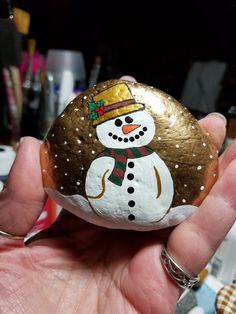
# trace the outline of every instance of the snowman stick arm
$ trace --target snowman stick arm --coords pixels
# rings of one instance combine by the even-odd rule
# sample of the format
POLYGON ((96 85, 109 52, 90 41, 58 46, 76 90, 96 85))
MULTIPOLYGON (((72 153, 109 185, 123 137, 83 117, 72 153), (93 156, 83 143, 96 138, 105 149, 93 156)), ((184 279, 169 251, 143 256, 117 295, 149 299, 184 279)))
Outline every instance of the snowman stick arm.
POLYGON ((106 170, 102 177, 102 190, 99 194, 95 196, 87 195, 87 198, 94 199, 98 199, 102 198, 103 194, 104 195, 106 187, 105 184, 105 177, 109 170, 110 169, 106 170))
POLYGON ((156 198, 159 198, 160 194, 161 196, 162 188, 161 179, 158 171, 156 167, 155 166, 153 167, 154 169, 156 179, 157 187, 157 194, 156 198))

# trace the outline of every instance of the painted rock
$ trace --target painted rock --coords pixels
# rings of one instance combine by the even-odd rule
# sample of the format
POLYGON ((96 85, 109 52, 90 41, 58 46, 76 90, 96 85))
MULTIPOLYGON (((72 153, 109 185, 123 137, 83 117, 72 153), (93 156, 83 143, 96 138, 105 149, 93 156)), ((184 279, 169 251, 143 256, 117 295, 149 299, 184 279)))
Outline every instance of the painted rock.
POLYGON ((44 188, 49 196, 59 204, 79 217, 91 223, 110 228, 129 229, 144 231, 164 228, 179 224, 196 210, 210 190, 217 178, 218 160, 218 152, 210 136, 201 129, 196 119, 176 100, 169 95, 155 88, 143 84, 122 80, 110 80, 99 84, 77 96, 56 119, 49 131, 41 147, 40 155, 44 188))

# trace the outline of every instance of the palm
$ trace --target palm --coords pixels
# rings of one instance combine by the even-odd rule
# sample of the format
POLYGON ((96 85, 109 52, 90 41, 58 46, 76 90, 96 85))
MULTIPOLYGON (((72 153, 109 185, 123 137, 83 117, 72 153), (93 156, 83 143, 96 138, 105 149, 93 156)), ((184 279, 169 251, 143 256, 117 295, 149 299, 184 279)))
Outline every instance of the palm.
MULTIPOLYGON (((1 259, 1 267, 8 271, 8 276, 4 276, 3 286, 9 287, 6 300, 6 290, 1 291, 0 299, 5 300, 6 304, 3 313, 8 313, 9 309, 6 307, 15 299, 19 300, 17 305, 19 314, 25 308, 34 310, 39 308, 39 313, 134 313, 132 312, 152 313, 155 307, 155 313, 168 313, 172 313, 173 309, 168 308, 169 304, 163 304, 166 297, 168 282, 165 275, 162 276, 162 268, 156 257, 151 250, 153 239, 158 238, 152 233, 143 234, 136 232, 130 232, 105 229, 91 225, 78 219, 76 221, 70 213, 63 213, 60 222, 56 223, 52 228, 39 235, 24 248, 16 248, 5 255, 5 260, 1 259), (155 281, 159 282, 159 291, 152 288, 155 281), (156 304, 161 304, 159 310, 156 304), (40 304, 44 306, 42 311, 40 304)), ((178 295, 173 287, 173 294, 169 296, 173 305, 177 301, 178 295)), ((159 233, 160 244, 158 249, 162 247, 159 233)), ((163 233, 163 239, 167 236, 163 233)), ((159 253, 155 250, 155 255, 159 253)))

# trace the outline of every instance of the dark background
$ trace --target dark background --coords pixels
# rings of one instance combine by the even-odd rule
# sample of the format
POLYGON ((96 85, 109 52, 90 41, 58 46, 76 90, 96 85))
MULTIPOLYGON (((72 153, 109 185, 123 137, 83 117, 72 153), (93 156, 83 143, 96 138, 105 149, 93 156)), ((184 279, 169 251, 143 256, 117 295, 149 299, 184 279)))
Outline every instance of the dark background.
POLYGON ((50 48, 77 50, 83 51, 88 75, 96 55, 100 55, 102 59, 102 64, 99 81, 118 77, 124 74, 133 75, 139 81, 159 88, 179 99, 187 73, 193 61, 198 60, 211 60, 215 59, 224 61, 233 66, 236 62, 236 0, 212 1, 172 1, 168 0, 162 1, 107 1, 49 0, 15 0, 12 4, 30 12, 31 18, 29 37, 36 38, 38 50, 45 55, 50 48))
POLYGON ((31 14, 30 36, 37 38, 37 47, 42 53, 46 53, 48 49, 53 48, 79 50, 84 53, 87 70, 91 68, 95 55, 100 55, 102 59, 102 68, 99 80, 104 80, 124 74, 134 75, 138 81, 152 85, 164 90, 179 98, 187 71, 194 60, 220 59, 234 65, 236 59, 236 1, 231 0, 217 1, 172 1, 168 0, 162 1, 94 1, 59 0, 55 1, 51 0, 19 0, 14 2, 17 6, 28 10, 31 14))

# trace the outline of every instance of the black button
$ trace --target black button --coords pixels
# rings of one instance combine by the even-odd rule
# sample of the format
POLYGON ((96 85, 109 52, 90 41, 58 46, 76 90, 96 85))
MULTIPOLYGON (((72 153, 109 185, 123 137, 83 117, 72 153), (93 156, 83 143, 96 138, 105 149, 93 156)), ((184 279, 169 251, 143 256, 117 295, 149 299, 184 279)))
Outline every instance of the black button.
POLYGON ((132 143, 134 141, 134 137, 130 137, 129 139, 132 143))
POLYGON ((118 141, 120 141, 121 143, 122 139, 121 137, 120 137, 118 137, 118 141))
POLYGON ((114 135, 110 132, 107 134, 110 136, 114 135))
POLYGON ((125 137, 124 142, 128 142, 128 139, 126 138, 125 137))
POLYGON ((143 127, 143 131, 147 131, 147 127, 143 127))
POLYGON ((131 200, 128 202, 129 207, 134 207, 135 205, 135 201, 131 200))
POLYGON ((129 168, 133 168, 134 166, 134 162, 130 161, 128 164, 128 166, 129 168))
POLYGON ((117 135, 113 135, 113 139, 117 139, 119 137, 117 135))
POLYGON ((135 216, 131 214, 128 216, 129 221, 130 220, 131 221, 135 220, 135 216))
POLYGON ((143 136, 144 134, 143 130, 142 132, 141 130, 139 133, 140 136, 143 136))
POLYGON ((134 179, 134 175, 131 173, 130 172, 127 176, 128 180, 133 180, 134 179))
POLYGON ((128 189, 127 190, 129 194, 135 193, 134 192, 134 188, 132 187, 128 187, 128 189))

